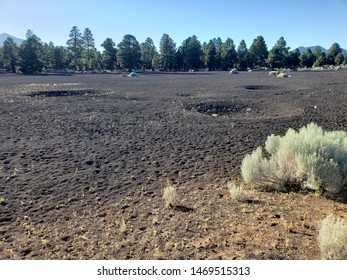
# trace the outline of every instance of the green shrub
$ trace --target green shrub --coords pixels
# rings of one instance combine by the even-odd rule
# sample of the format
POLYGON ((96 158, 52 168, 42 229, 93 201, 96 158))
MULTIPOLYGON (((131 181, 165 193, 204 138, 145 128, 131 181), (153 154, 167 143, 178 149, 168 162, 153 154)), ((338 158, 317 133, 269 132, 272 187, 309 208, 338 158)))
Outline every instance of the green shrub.
POLYGON ((325 192, 332 195, 341 194, 342 191, 346 191, 347 173, 347 133, 343 131, 336 131, 326 132, 316 124, 312 123, 296 131, 290 128, 284 136, 272 135, 267 137, 265 148, 269 157, 263 157, 263 150, 260 146, 250 154, 246 155, 242 162, 241 173, 244 181, 248 184, 258 187, 262 187, 280 190, 286 190, 297 187, 310 189, 325 192))
POLYGON ((336 260, 347 259, 347 225, 340 220, 335 218, 331 215, 329 215, 319 223, 319 230, 317 239, 318 243, 321 253, 322 258, 325 259, 336 260))

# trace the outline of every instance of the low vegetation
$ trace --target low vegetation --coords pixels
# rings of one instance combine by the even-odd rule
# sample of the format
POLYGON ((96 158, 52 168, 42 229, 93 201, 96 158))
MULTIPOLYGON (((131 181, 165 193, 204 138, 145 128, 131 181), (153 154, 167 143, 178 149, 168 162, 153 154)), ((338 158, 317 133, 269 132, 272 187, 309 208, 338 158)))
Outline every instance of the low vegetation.
POLYGON ((318 243, 321 251, 322 259, 338 260, 347 259, 347 224, 342 221, 342 220, 335 218, 331 215, 329 215, 320 222, 319 226, 318 239, 318 243))
POLYGON ((347 170, 347 132, 341 131, 335 131, 327 132, 317 125, 312 123, 296 131, 290 128, 284 136, 272 135, 268 136, 265 145, 265 149, 269 157, 263 157, 263 150, 260 146, 250 154, 246 155, 242 162, 241 171, 244 181, 248 184, 255 186, 280 190, 303 189, 308 189, 334 196, 344 194, 346 190, 347 170))

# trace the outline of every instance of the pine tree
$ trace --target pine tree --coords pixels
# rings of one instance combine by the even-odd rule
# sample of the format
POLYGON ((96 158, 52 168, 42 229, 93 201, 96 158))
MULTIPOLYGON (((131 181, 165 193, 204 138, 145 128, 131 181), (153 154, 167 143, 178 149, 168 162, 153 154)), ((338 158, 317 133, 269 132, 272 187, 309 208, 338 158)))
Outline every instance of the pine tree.
POLYGON ((301 54, 300 58, 300 62, 301 66, 309 68, 312 67, 316 59, 315 55, 312 52, 309 48, 307 48, 304 53, 301 54))
POLYGON ((163 35, 160 41, 160 69, 165 71, 175 69, 175 63, 176 45, 172 39, 170 38, 168 34, 163 34, 163 35))
POLYGON ((87 70, 94 70, 96 67, 95 63, 96 55, 95 41, 93 37, 93 35, 90 29, 88 28, 87 27, 84 31, 82 38, 83 42, 84 54, 84 68, 87 70))
POLYGON ((241 40, 241 41, 238 47, 237 52, 238 61, 237 64, 237 68, 241 70, 245 70, 247 68, 248 62, 247 63, 248 51, 247 46, 245 40, 241 40))
POLYGON ((24 73, 34 73, 41 72, 43 68, 44 64, 43 57, 43 48, 42 44, 41 39, 34 34, 31 30, 28 30, 26 34, 26 39, 21 45, 19 52, 21 62, 20 63, 20 70, 24 73))
POLYGON ((143 69, 153 69, 152 63, 154 55, 156 52, 156 48, 152 39, 150 38, 146 38, 145 42, 141 44, 141 65, 143 69))
POLYGON ((331 47, 330 47, 328 51, 327 60, 328 64, 335 65, 335 59, 338 55, 338 54, 342 53, 342 50, 339 44, 337 43, 333 43, 331 47))
POLYGON ((202 47, 200 42, 194 34, 193 36, 188 38, 183 42, 181 47, 180 48, 180 52, 182 56, 183 66, 184 70, 195 69, 199 69, 201 66, 202 47))
POLYGON ((141 49, 139 44, 135 37, 132 35, 128 34, 123 37, 123 38, 122 42, 117 45, 118 50, 117 53, 117 58, 121 68, 131 71, 132 69, 136 69, 140 67, 141 63, 141 49))
POLYGON ((102 54, 102 62, 105 68, 112 71, 115 69, 116 61, 116 57, 117 49, 115 48, 115 44, 113 40, 110 38, 106 38, 106 39, 101 45, 104 49, 103 53, 102 54))
POLYGON ((288 54, 286 58, 286 63, 288 67, 292 69, 296 69, 300 64, 300 53, 299 49, 295 49, 295 50, 288 52, 288 54))
POLYGON ((74 70, 79 71, 83 70, 83 65, 82 61, 83 55, 83 44, 84 44, 83 40, 82 35, 77 26, 73 26, 72 30, 71 30, 69 35, 70 39, 67 42, 67 44, 69 52, 70 60, 70 64, 74 70))
POLYGON ((211 40, 210 40, 208 44, 204 45, 203 52, 203 58, 205 66, 209 71, 215 70, 217 65, 216 60, 216 55, 217 55, 215 43, 211 40))
POLYGON ((227 38, 225 42, 222 44, 221 63, 221 67, 223 71, 230 69, 234 67, 234 66, 237 62, 237 54, 233 40, 229 38, 227 38))
POLYGON ((286 47, 286 42, 283 37, 280 37, 273 48, 270 50, 269 55, 267 59, 267 64, 272 68, 281 68, 286 66, 286 58, 288 54, 289 50, 289 47, 286 47))
POLYGON ((262 36, 258 36, 253 42, 249 49, 250 56, 252 57, 252 63, 251 68, 256 67, 262 67, 266 66, 266 60, 269 54, 264 38, 262 36))
POLYGON ((19 61, 19 49, 17 45, 12 38, 9 37, 4 41, 3 46, 3 60, 2 58, 3 63, 3 67, 8 71, 10 71, 14 73, 16 72, 16 66, 18 65, 19 61))

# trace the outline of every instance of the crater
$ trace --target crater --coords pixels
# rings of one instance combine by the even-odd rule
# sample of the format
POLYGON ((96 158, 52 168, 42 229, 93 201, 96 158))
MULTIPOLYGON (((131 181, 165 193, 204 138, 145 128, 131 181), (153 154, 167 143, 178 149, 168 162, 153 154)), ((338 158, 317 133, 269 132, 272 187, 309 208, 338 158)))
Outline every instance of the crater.
POLYGON ((240 101, 235 100, 231 101, 213 101, 209 102, 191 103, 186 103, 184 106, 186 110, 195 111, 199 113, 205 114, 208 115, 216 114, 221 115, 230 115, 237 112, 241 111, 247 108, 248 106, 242 102, 240 101))
POLYGON ((92 89, 72 89, 70 90, 56 90, 46 91, 48 90, 42 91, 37 91, 28 93, 27 95, 31 97, 57 97, 76 96, 82 96, 96 93, 96 91, 92 89))
POLYGON ((248 90, 271 90, 275 89, 275 87, 270 85, 245 85, 244 88, 248 90))

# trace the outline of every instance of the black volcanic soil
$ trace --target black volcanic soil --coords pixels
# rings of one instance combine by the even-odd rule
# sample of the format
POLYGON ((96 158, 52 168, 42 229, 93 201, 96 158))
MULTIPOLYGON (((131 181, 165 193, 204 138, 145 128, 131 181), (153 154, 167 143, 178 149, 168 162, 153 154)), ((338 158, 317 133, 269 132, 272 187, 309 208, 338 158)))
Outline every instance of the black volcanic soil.
POLYGON ((267 72, 242 73, 230 76, 228 72, 165 73, 145 73, 137 77, 123 77, 119 74, 94 74, 64 76, 44 75, 0 75, 0 198, 4 200, 0 204, 0 259, 321 259, 316 239, 318 222, 330 213, 347 218, 346 204, 307 193, 269 193, 248 189, 246 202, 232 202, 225 184, 230 180, 240 181, 240 166, 243 156, 264 143, 268 134, 284 134, 289 127, 297 129, 313 121, 328 130, 347 130, 347 71, 332 72, 292 72, 289 80, 269 76, 267 72), (165 208, 162 192, 168 184, 177 186, 178 199, 175 207, 165 208), (123 219, 126 226, 122 233, 121 224, 123 219))

